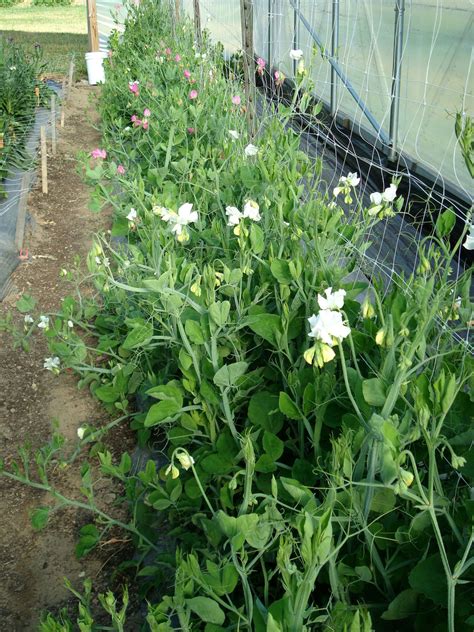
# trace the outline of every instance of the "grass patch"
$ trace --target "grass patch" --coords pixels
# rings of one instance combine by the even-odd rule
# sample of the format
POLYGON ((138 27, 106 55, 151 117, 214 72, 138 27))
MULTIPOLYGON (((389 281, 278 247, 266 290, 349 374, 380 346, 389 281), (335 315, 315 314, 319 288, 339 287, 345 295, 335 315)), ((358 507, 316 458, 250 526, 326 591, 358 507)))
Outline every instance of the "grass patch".
POLYGON ((18 5, 11 7, 0 9, 0 17, 1 31, 22 31, 34 33, 64 33, 87 34, 87 16, 85 3, 81 2, 70 6, 59 6, 55 7, 37 6, 29 6, 25 4, 18 5))
POLYGON ((44 6, 30 6, 26 4, 0 9, 0 22, 1 26, 0 35, 6 38, 12 38, 14 42, 29 48, 38 43, 43 48, 44 58, 47 64, 47 75, 64 75, 68 71, 71 54, 75 52, 76 64, 76 78, 86 77, 86 69, 84 55, 88 48, 87 29, 87 17, 85 4, 82 0, 71 6, 48 7, 44 6))
POLYGON ((28 50, 37 43, 42 47, 45 61, 47 64, 47 76, 63 75, 68 72, 70 58, 72 53, 75 53, 75 58, 76 78, 82 78, 86 76, 86 69, 84 56, 88 48, 88 42, 87 35, 82 34, 64 33, 38 33, 19 31, 2 31, 1 35, 6 38, 10 38, 16 43, 25 46, 28 50))

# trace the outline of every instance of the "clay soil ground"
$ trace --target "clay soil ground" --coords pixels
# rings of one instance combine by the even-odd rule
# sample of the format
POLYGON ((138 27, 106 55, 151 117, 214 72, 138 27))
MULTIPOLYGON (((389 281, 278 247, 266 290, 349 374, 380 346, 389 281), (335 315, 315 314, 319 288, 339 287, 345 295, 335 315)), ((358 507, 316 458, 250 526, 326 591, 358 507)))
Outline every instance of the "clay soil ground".
MULTIPOLYGON (((70 269, 76 256, 84 258, 91 244, 94 232, 107 227, 107 215, 93 215, 88 209, 90 191, 78 175, 75 157, 79 150, 89 151, 99 145, 100 134, 93 127, 95 89, 78 85, 73 89, 65 111, 65 127, 61 130, 57 155, 49 159, 49 195, 43 195, 39 183, 29 195, 28 206, 32 228, 24 240, 31 258, 20 264, 12 278, 12 290, 0 306, 0 320, 10 311, 19 327, 23 328, 23 315, 16 310, 15 303, 24 292, 30 294, 38 300, 34 315, 55 312, 61 299, 71 291, 70 284, 59 276, 62 268, 70 269)), ((70 596, 64 586, 63 578, 67 576, 75 586, 80 588, 84 577, 90 577, 100 589, 123 555, 123 543, 113 544, 95 552, 81 562, 74 557, 74 549, 78 528, 91 520, 85 513, 70 509, 56 513, 43 531, 34 531, 29 523, 32 509, 51 501, 44 493, 0 477, 0 631, 16 632, 36 631, 42 611, 56 609, 66 603, 70 596)), ((12 347, 12 336, 7 332, 0 333, 0 456, 8 466, 16 456, 17 447, 28 442, 35 449, 49 441, 54 423, 66 438, 68 447, 77 444, 77 428, 86 423, 98 426, 108 421, 104 412, 87 390, 78 390, 75 378, 67 373, 56 376, 43 369, 44 358, 49 355, 44 338, 38 329, 28 353, 12 347)), ((79 467, 71 466, 57 478, 62 493, 78 497, 79 467)), ((111 447, 117 453, 132 447, 132 438, 126 428, 115 429, 111 447)), ((117 491, 105 481, 101 491, 102 501, 113 505, 117 491)))

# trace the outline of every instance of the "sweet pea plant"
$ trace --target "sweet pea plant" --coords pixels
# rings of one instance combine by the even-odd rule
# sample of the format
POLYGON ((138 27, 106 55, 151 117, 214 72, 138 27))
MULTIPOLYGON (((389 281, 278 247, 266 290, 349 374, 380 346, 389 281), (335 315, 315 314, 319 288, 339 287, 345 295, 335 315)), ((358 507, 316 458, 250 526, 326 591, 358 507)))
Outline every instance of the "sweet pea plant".
MULTIPOLYGON (((123 37, 113 37, 100 103, 104 144, 83 159, 85 177, 94 185, 93 209, 109 203, 114 209, 112 236, 99 235, 87 261, 96 296, 80 292, 64 300, 61 313, 50 315, 45 331, 50 343, 49 370, 72 369, 110 412, 120 410, 120 418, 104 429, 79 428, 80 447, 93 445, 87 460, 98 458, 102 473, 120 481, 130 517, 125 524, 97 509, 90 466, 85 463, 83 492, 94 521, 80 532, 79 553, 92 549, 113 525, 131 533, 137 548, 135 581, 148 605, 142 629, 175 630, 296 632, 319 630, 473 629, 470 583, 473 579, 472 480, 472 366, 467 333, 471 319, 469 271, 452 281, 451 267, 463 240, 452 250, 448 239, 455 217, 450 210, 440 216, 434 234, 419 244, 419 267, 409 278, 366 279, 361 262, 371 227, 402 209, 395 181, 363 207, 358 200, 359 174, 345 175, 330 197, 319 193, 319 168, 299 148, 298 135, 287 125, 292 109, 272 109, 255 139, 247 137, 240 85, 227 79, 220 49, 206 41, 197 48, 190 23, 172 25, 166 9, 153 1, 130 8, 123 37), (137 471, 126 453, 117 464, 103 447, 103 435, 128 418, 141 446, 151 444, 159 455, 137 471), (173 557, 160 544, 165 531, 177 546, 173 557), (338 204, 340 193, 352 207, 347 215, 338 204)), ((117 629, 123 629, 127 597, 120 612, 112 594, 102 599, 117 629)), ((86 598, 78 594, 81 629, 96 630, 86 598)), ((57 504, 42 511, 41 526, 50 512, 68 501, 55 495, 40 458, 42 486, 52 492, 57 504)), ((24 459, 8 476, 31 483, 35 477, 24 459)), ((66 462, 57 439, 47 463, 66 462)), ((43 621, 43 630, 68 629, 51 615, 43 621)), ((256 73, 266 65, 258 60, 256 73)))

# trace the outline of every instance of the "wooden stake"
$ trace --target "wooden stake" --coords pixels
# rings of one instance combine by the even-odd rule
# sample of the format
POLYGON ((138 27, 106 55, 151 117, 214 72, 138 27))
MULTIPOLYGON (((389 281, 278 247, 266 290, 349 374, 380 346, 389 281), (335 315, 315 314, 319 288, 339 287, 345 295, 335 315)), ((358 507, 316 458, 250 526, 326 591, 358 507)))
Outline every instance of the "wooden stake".
POLYGON ((47 159, 46 136, 46 130, 45 126, 41 126, 40 130, 41 148, 41 161, 42 183, 42 192, 47 195, 48 192, 47 169, 47 159))
POLYGON ((194 10, 194 21, 195 35, 196 45, 200 50, 202 43, 202 31, 201 27, 200 4, 200 0, 193 0, 194 10))
POLYGON ((61 105, 60 120, 60 127, 63 128, 64 126, 65 118, 64 105, 61 105))
POLYGON ((178 23, 180 19, 180 6, 181 0, 175 0, 175 17, 176 23, 178 23))
POLYGON ((87 0, 88 27, 89 49, 91 52, 95 52, 99 51, 99 37, 97 17, 96 0, 87 0))
POLYGON ((72 58, 70 62, 69 68, 68 83, 67 96, 70 97, 70 95, 72 87, 74 71, 74 58, 72 58))
POLYGON ((56 95, 53 93, 51 96, 51 130, 52 152, 53 156, 56 155, 56 95))
POLYGON ((24 233, 27 205, 27 200, 29 192, 30 172, 27 171, 23 173, 20 186, 20 196, 18 213, 16 226, 15 241, 15 247, 18 252, 23 248, 24 233))
POLYGON ((242 31, 243 64, 244 72, 244 82, 246 101, 246 107, 248 134, 251 139, 255 136, 256 130, 255 104, 256 100, 256 91, 254 61, 253 26, 253 4, 252 0, 240 0, 241 25, 242 31))

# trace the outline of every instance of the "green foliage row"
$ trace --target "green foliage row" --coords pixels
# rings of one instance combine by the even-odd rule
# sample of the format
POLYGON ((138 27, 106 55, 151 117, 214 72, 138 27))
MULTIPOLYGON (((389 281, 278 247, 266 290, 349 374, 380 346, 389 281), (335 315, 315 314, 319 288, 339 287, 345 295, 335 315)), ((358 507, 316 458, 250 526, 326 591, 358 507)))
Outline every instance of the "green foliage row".
POLYGON ((0 196, 3 196, 2 181, 7 175, 9 168, 22 164, 28 157, 25 151, 25 145, 28 133, 34 121, 35 106, 45 102, 48 90, 44 84, 39 81, 39 77, 44 68, 41 49, 35 46, 30 52, 0 36, 0 196))
MULTIPOLYGON (((44 367, 55 372, 71 368, 109 412, 120 415, 102 429, 87 425, 78 430, 80 443, 73 457, 66 456, 59 436, 35 455, 33 468, 28 450, 5 476, 31 484, 48 493, 53 502, 32 514, 35 528, 44 528, 52 511, 67 505, 91 511, 92 520, 80 530, 76 554, 84 557, 119 527, 132 538, 138 553, 121 567, 133 573, 131 583, 148 605, 137 629, 167 632, 174 630, 282 632, 400 630, 472 630, 471 585, 473 578, 472 424, 473 372, 465 330, 472 317, 469 271, 453 282, 450 269, 462 242, 452 251, 448 241, 455 219, 451 210, 441 214, 432 237, 419 243, 419 268, 409 278, 367 279, 359 272, 374 225, 401 211, 403 200, 395 195, 396 181, 366 209, 359 201, 356 174, 343 178, 333 195, 321 194, 320 167, 299 150, 299 136, 291 127, 293 112, 310 107, 308 75, 301 63, 293 104, 272 109, 255 139, 247 136, 242 86, 226 76, 221 49, 204 40, 201 50, 194 45, 191 23, 172 24, 166 6, 150 1, 130 8, 124 34, 113 36, 100 101, 104 145, 83 158, 85 178, 94 186, 93 210, 109 204, 115 209, 111 236, 99 235, 86 263, 97 295, 82 291, 82 279, 65 270, 76 291, 65 297, 59 314, 31 316, 35 300, 25 296, 17 307, 25 314, 25 331, 16 340, 25 347, 39 325, 48 340, 51 353, 44 367), (117 463, 105 447, 107 433, 129 420, 141 447, 151 446, 155 456, 138 465, 126 452, 117 463), (85 449, 80 500, 60 494, 49 475, 85 449), (92 464, 120 484, 127 521, 101 509, 92 464), (341 194, 352 211, 346 215, 338 202, 341 194)), ((126 629, 127 591, 121 602, 110 592, 100 598, 114 630, 126 629)), ((101 630, 92 613, 89 582, 78 600, 77 622, 81 630, 101 630)), ((44 617, 41 632, 72 630, 66 614, 44 617)))

